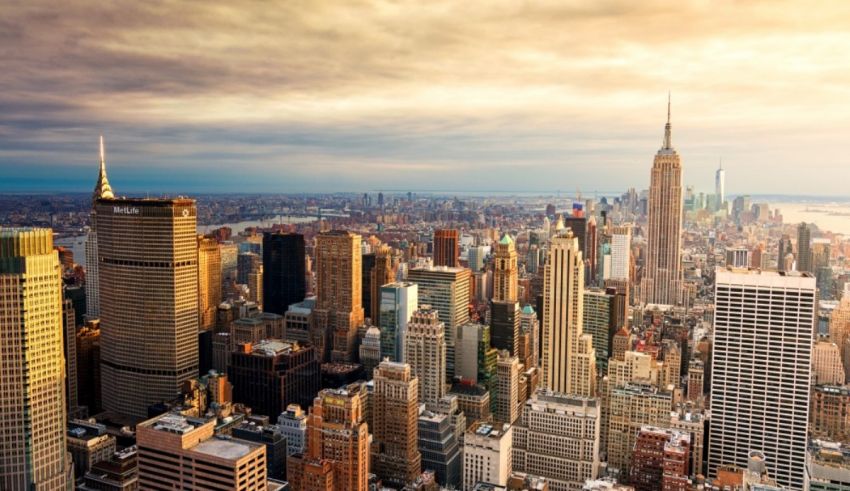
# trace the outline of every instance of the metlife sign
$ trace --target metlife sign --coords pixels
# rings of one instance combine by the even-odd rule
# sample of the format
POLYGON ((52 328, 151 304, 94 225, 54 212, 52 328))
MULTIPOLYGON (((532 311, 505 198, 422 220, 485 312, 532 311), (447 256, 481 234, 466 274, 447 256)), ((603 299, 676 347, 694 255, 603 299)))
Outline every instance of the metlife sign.
POLYGON ((113 206, 113 214, 128 215, 139 215, 140 213, 139 208, 135 207, 123 206, 113 206))

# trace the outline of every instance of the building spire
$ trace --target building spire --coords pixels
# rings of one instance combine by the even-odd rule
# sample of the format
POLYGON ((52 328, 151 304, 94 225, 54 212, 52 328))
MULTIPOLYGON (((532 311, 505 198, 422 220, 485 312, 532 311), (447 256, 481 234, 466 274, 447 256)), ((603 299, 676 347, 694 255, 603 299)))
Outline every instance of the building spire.
POLYGON ((665 132, 664 141, 662 149, 668 150, 672 150, 671 127, 671 96, 669 91, 668 93, 668 107, 667 122, 665 126, 665 132))
POLYGON ((103 137, 101 134, 100 139, 100 151, 99 174, 93 193, 93 203, 100 199, 113 199, 114 195, 107 178, 105 163, 105 154, 103 137))

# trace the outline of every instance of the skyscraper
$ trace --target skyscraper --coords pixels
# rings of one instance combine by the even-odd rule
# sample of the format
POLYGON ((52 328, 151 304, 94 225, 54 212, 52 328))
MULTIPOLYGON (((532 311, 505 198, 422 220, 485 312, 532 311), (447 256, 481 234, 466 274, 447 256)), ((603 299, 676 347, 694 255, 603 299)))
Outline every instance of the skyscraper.
POLYGON ((817 312, 815 279, 809 274, 719 269, 716 274, 716 303, 712 363, 711 398, 711 428, 709 440, 709 476, 716 476, 720 465, 746 466, 749 451, 760 451, 766 455, 770 475, 781 485, 794 489, 803 489, 811 382, 812 348, 817 312))
POLYGON ((814 273, 813 262, 813 256, 811 246, 812 242, 811 237, 811 230, 805 222, 803 222, 798 225, 797 234, 797 257, 796 270, 800 272, 805 272, 814 273))
POLYGON ((375 253, 375 264, 368 272, 370 295, 369 316, 372 320, 373 324, 377 324, 380 310, 382 287, 387 284, 392 283, 394 279, 394 272, 392 266, 392 249, 388 246, 382 244, 375 253))
POLYGON ((543 386, 557 392, 588 397, 595 395, 596 370, 595 354, 591 335, 583 333, 584 275, 584 265, 577 240, 570 229, 552 238, 544 273, 543 340, 543 358, 542 362, 543 386))
POLYGON ((418 404, 418 379, 412 374, 409 364, 384 361, 375 369, 373 398, 372 457, 374 471, 384 482, 400 488, 414 480, 421 472, 421 456, 417 446, 418 404))
POLYGON ((361 298, 362 265, 360 252, 361 236, 345 231, 332 231, 317 235, 315 251, 317 267, 317 301, 314 313, 318 327, 332 336, 332 361, 348 362, 356 360, 355 345, 357 330, 364 322, 364 311, 361 298))
POLYGON ((445 326, 446 360, 446 377, 449 381, 455 375, 455 351, 458 327, 469 320, 469 304, 471 281, 470 269, 462 268, 440 267, 412 268, 408 274, 408 280, 418 284, 419 305, 428 305, 437 311, 440 320, 445 326))
POLYGON ((183 382, 198 375, 198 257, 195 201, 190 199, 121 199, 99 199, 95 205, 100 287, 102 397, 104 409, 131 416, 144 417, 150 404, 175 398, 183 382))
POLYGON ((304 236, 296 233, 268 233, 263 235, 263 303, 265 311, 284 315, 290 305, 303 301, 306 294, 305 251, 304 236))
POLYGON ((500 422, 512 424, 517 420, 519 408, 519 380, 520 368, 519 360, 516 356, 512 356, 505 350, 498 353, 496 369, 496 385, 494 419, 500 422))
POLYGON ((459 255, 459 231, 455 229, 439 229, 434 231, 433 244, 433 265, 438 266, 457 267, 459 255))
POLYGON ((409 364, 414 375, 418 380, 419 395, 418 400, 422 403, 437 403, 446 393, 445 375, 446 365, 446 348, 444 324, 439 318, 437 312, 426 305, 414 313, 407 327, 407 334, 405 340, 405 362, 409 364))
POLYGON ((198 280, 199 302, 199 329, 208 330, 215 326, 217 309, 222 300, 221 279, 221 256, 219 245, 215 239, 199 236, 198 241, 198 280))
POLYGON ((86 281, 85 285, 86 301, 86 316, 90 319, 100 318, 99 308, 100 304, 99 293, 100 289, 99 285, 96 224, 95 206, 98 199, 112 199, 114 195, 108 180, 105 167, 105 155, 103 138, 101 134, 100 141, 100 157, 98 178, 92 196, 92 205, 90 227, 85 246, 86 264, 86 281))
POLYGON ((411 282, 397 282, 384 285, 380 288, 380 301, 378 321, 378 325, 381 331, 381 358, 385 357, 395 361, 405 362, 404 348, 408 322, 418 306, 418 285, 411 282))
POLYGON ((649 197, 647 251, 647 256, 641 288, 641 300, 645 303, 668 304, 676 304, 680 302, 682 284, 681 255, 681 237, 683 202, 682 197, 682 168, 679 155, 672 146, 670 116, 670 104, 668 99, 668 117, 663 144, 655 156, 652 170, 649 197))
POLYGON ((725 171, 722 167, 722 160, 716 172, 715 181, 715 201, 716 209, 719 210, 725 209, 726 196, 725 193, 725 171))
POLYGON ((0 229, 0 332, 2 388, 0 395, 0 474, 0 488, 5 490, 62 489, 66 487, 71 463, 66 451, 65 372, 63 349, 62 289, 61 270, 57 253, 53 249, 53 235, 50 229, 14 229, 0 229))
POLYGON ((520 328, 520 307, 518 301, 518 277, 517 256, 513 240, 505 233, 496 245, 493 275, 493 298, 490 306, 489 321, 491 329, 493 347, 502 350, 507 350, 513 355, 517 354, 519 344, 520 328))

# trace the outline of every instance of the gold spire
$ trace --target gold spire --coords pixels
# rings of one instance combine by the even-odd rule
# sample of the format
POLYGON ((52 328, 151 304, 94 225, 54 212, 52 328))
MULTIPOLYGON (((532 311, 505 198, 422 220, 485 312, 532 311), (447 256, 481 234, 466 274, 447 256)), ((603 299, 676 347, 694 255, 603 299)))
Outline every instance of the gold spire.
POLYGON ((93 192, 93 202, 99 199, 113 199, 114 195, 107 178, 105 163, 105 156, 103 136, 101 134, 100 139, 100 163, 98 179, 93 192))

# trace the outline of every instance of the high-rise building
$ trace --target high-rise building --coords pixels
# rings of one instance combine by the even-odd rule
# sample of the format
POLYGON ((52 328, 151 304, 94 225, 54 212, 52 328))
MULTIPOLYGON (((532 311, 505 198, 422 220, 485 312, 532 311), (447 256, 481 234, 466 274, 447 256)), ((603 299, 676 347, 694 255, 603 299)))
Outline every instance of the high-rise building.
POLYGON ((722 465, 746 466, 749 451, 757 451, 765 453, 770 475, 781 485, 795 489, 803 489, 810 395, 813 338, 815 330, 817 311, 815 279, 809 274, 717 269, 716 275, 716 299, 711 380, 711 428, 709 442, 709 476, 715 476, 722 465))
POLYGON ((783 234, 777 245, 777 271, 786 271, 786 259, 790 254, 793 258, 793 249, 791 239, 788 234, 783 234))
POLYGON ((813 437, 826 438, 831 440, 846 441, 850 438, 850 387, 830 385, 817 385, 812 388, 811 412, 810 419, 810 428, 813 437))
POLYGON ((285 438, 276 425, 274 425, 251 422, 246 421, 232 429, 231 436, 236 439, 263 444, 266 449, 267 477, 275 479, 285 479, 286 474, 285 470, 285 466, 287 455, 287 443, 285 438))
POLYGON ((589 289, 584 291, 583 300, 583 331, 592 336, 598 372, 606 374, 608 361, 610 356, 609 349, 613 335, 619 327, 615 323, 613 314, 615 307, 614 303, 615 295, 599 289, 589 289))
POLYGON ((222 293, 225 298, 230 299, 238 298, 238 293, 236 289, 237 276, 238 272, 238 255, 239 251, 238 244, 231 241, 226 241, 219 244, 220 249, 221 263, 222 293))
POLYGON ((649 195, 647 253, 644 275, 641 286, 641 299, 644 303, 663 304, 676 304, 680 302, 682 283, 681 254, 681 238, 683 204, 682 195, 682 167, 679 155, 672 146, 670 116, 670 104, 668 100, 668 116, 663 144, 655 156, 652 170, 649 195))
POLYGON ((436 267, 412 268, 408 274, 408 281, 418 284, 419 305, 429 305, 438 312, 439 320, 445 325, 446 359, 446 379, 451 380, 455 374, 455 350, 458 327, 469 320, 469 304, 471 281, 471 272, 465 268, 436 267))
POLYGON ((418 396, 418 379, 412 374, 409 364, 388 361, 384 361, 375 369, 373 398, 372 461, 374 471, 385 483, 400 488, 413 481, 421 472, 421 456, 417 444, 418 396))
POLYGON ((388 358, 393 361, 406 362, 404 350, 408 323, 414 312, 418 307, 418 287, 416 283, 408 282, 397 282, 384 285, 380 289, 380 301, 378 323, 381 333, 381 358, 388 358))
POLYGON ((268 233, 263 235, 263 305, 265 311, 283 315, 287 312, 288 307, 304 300, 306 293, 306 266, 304 236, 296 233, 268 233))
POLYGON ((252 252, 243 252, 237 255, 237 283, 243 285, 248 285, 248 278, 250 274, 259 271, 262 265, 262 258, 259 254, 252 252))
POLYGON ((716 172, 715 181, 715 201, 716 209, 719 210, 725 209, 726 196, 725 191, 725 171, 722 167, 722 161, 719 167, 716 172))
POLYGON ((438 266, 455 267, 459 266, 458 260, 459 256, 459 231, 455 229, 439 229, 434 231, 433 242, 433 265, 438 266))
POLYGON ((76 332, 76 341, 78 389, 79 404, 87 408, 89 414, 96 414, 102 411, 101 399, 100 332, 98 320, 91 320, 76 332))
POLYGON ((360 251, 361 236, 345 231, 332 231, 317 235, 315 251, 317 270, 317 300, 314 315, 318 326, 332 337, 332 361, 341 362, 353 362, 356 358, 355 348, 357 331, 364 321, 364 311, 361 298, 361 274, 362 259, 360 251))
POLYGON ((463 491, 473 491, 477 483, 482 482, 505 487, 508 478, 512 471, 511 451, 513 438, 513 427, 508 424, 493 424, 485 422, 476 422, 470 426, 464 436, 463 464, 463 491))
POLYGON ((65 379, 65 394, 66 410, 69 417, 79 417, 84 416, 85 410, 80 407, 78 385, 78 376, 76 346, 76 334, 75 311, 72 303, 70 299, 65 298, 62 303, 62 315, 63 323, 62 327, 63 337, 63 352, 65 379))
POLYGON ((103 404, 105 409, 130 416, 145 417, 150 404, 175 398, 183 382, 198 375, 198 256, 195 201, 190 199, 121 199, 99 199, 95 206, 99 262, 101 333, 101 364, 103 404))
POLYGON ((662 490, 666 491, 687 490, 691 489, 688 482, 688 474, 690 451, 690 435, 686 433, 675 430, 650 426, 642 426, 638 432, 632 456, 629 481, 636 491, 649 491, 662 490))
POLYGON ((373 370, 379 365, 382 360, 381 353, 381 332, 379 328, 372 326, 367 329, 359 347, 359 362, 362 366, 367 379, 371 379, 373 375, 373 370))
POLYGON ((378 247, 375 253, 375 262, 373 267, 369 271, 370 304, 367 316, 373 320, 373 324, 377 324, 380 311, 380 307, 382 299, 381 295, 383 286, 394 282, 395 273, 392 266, 392 249, 388 246, 383 245, 378 247))
POLYGON ((662 426, 669 424, 672 405, 672 393, 659 391, 657 387, 642 383, 640 384, 626 384, 612 389, 609 396, 607 445, 609 472, 615 473, 619 472, 622 477, 628 476, 637 433, 643 425, 662 426))
POLYGON ((71 463, 66 451, 65 363, 63 353, 62 286, 60 262, 53 246, 53 234, 51 229, 0 229, 0 333, 2 386, 0 420, 0 488, 9 490, 66 489, 71 463))
POLYGON ((418 380, 418 400, 422 403, 437 403, 446 393, 445 373, 446 367, 446 347, 444 323, 439 319, 437 311, 430 309, 427 305, 413 313, 407 328, 407 334, 405 338, 405 362, 410 365, 413 374, 418 380))
POLYGON ((280 414, 277 421, 277 427, 281 434, 286 438, 287 446, 287 456, 306 453, 307 435, 307 422, 308 416, 300 406, 296 404, 290 404, 285 411, 280 414))
POLYGON ((323 389, 317 396, 310 410, 308 421, 308 434, 307 449, 305 454, 289 456, 286 472, 294 491, 319 489, 349 491, 361 491, 366 489, 369 471, 369 430, 363 415, 362 393, 346 387, 341 389, 323 389))
POLYGON ((459 486, 461 482, 461 449, 452 419, 452 415, 444 412, 424 410, 420 414, 418 420, 418 442, 421 459, 422 468, 426 470, 433 470, 438 483, 444 486, 459 486))
POLYGON ((494 259, 493 282, 493 298, 490 306, 489 319, 491 330, 493 347, 500 350, 507 350, 513 355, 517 355, 520 333, 520 316, 521 312, 518 300, 518 275, 517 256, 513 240, 505 233, 496 245, 494 259))
POLYGON ((797 245, 796 270, 800 272, 805 272, 814 273, 813 264, 813 256, 811 246, 812 242, 811 235, 811 230, 805 222, 803 222, 798 225, 797 232, 797 245))
POLYGON ((543 357, 542 364, 543 386, 553 391, 589 397, 595 395, 596 369, 596 362, 592 336, 583 333, 584 267, 577 240, 569 229, 552 238, 544 273, 543 340, 543 357))
POLYGON ((218 242, 211 238, 198 236, 198 271, 199 329, 204 330, 212 329, 215 325, 217 308, 222 301, 221 278, 221 254, 218 242))
POLYGON ((517 418, 520 409, 519 404, 519 388, 520 366, 518 358, 503 350, 498 353, 496 368, 496 385, 494 419, 499 422, 514 424, 517 418))
POLYGON ((361 273, 362 277, 361 282, 361 300, 364 311, 364 316, 373 320, 374 324, 375 316, 371 310, 372 300, 372 286, 371 275, 376 263, 376 256, 375 252, 367 252, 361 254, 361 273))
POLYGON ((580 489, 586 480, 597 479, 599 472, 600 412, 596 399, 581 398, 542 390, 536 393, 523 405, 521 420, 514 428, 513 443, 513 471, 544 477, 553 491, 580 489))
POLYGON ((97 240, 95 206, 98 199, 113 199, 114 195, 108 180, 105 167, 105 155, 103 138, 101 134, 100 141, 100 157, 98 178, 92 196, 92 206, 90 218, 90 229, 85 243, 86 271, 85 289, 86 297, 86 316, 90 319, 99 318, 100 314, 99 309, 100 305, 99 294, 99 264, 97 250, 97 240))
POLYGON ((303 346, 275 340, 264 340, 259 342, 241 344, 230 356, 230 365, 228 369, 228 378, 234 385, 234 400, 251 407, 254 412, 272 417, 279 414, 290 404, 299 404, 306 408, 320 388, 319 364, 312 346, 303 346))
POLYGON ((138 451, 140 489, 155 490, 180 489, 198 491, 204 490, 263 491, 267 489, 267 463, 266 448, 263 444, 237 439, 219 439, 214 435, 216 418, 206 420, 186 417, 178 413, 167 413, 139 424, 136 428, 138 451))
POLYGON ((604 279, 622 280, 628 282, 630 278, 631 250, 632 228, 631 224, 623 224, 625 225, 613 226, 610 231, 611 235, 610 243, 611 253, 610 268, 606 269, 609 273, 604 279))
POLYGON ((813 381, 814 385, 844 385, 845 381, 845 373, 840 350, 835 343, 825 340, 821 340, 814 344, 812 353, 813 381))

